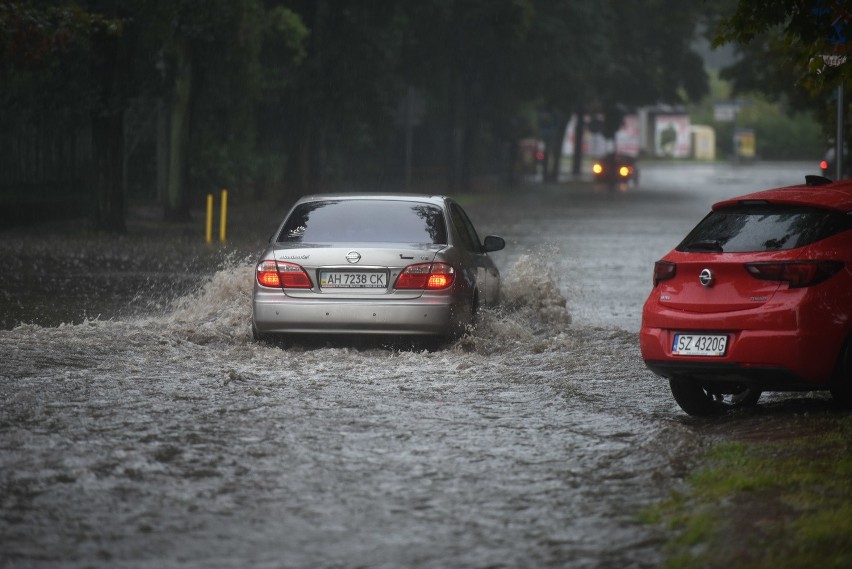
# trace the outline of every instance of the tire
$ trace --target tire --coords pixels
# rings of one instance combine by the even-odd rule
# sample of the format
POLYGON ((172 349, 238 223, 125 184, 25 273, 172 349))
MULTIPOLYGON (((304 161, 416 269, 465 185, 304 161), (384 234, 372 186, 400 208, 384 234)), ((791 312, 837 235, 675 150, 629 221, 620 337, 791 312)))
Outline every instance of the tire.
POLYGON ((838 362, 838 371, 836 379, 830 389, 833 400, 841 409, 852 409, 852 336, 846 342, 841 352, 840 358, 838 362))
POLYGON ((671 378, 670 383, 670 388, 675 400, 684 412, 693 416, 710 416, 732 408, 752 407, 756 405, 761 395, 761 391, 744 385, 734 384, 727 385, 723 388, 702 383, 689 378, 671 378))
POLYGON ((257 343, 272 344, 274 343, 274 337, 270 334, 260 333, 257 329, 254 323, 252 323, 251 328, 252 339, 257 343))

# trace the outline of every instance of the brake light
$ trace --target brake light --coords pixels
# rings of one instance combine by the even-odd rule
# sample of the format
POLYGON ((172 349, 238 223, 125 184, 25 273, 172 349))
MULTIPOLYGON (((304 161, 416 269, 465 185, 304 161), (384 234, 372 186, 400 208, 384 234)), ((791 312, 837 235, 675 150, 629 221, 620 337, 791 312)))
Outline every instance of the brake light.
POLYGON ((653 282, 655 287, 661 282, 673 278, 676 273, 676 264, 666 261, 656 261, 654 268, 653 282))
POLYGON ((426 263, 408 266, 402 271, 396 281, 394 288, 399 289, 419 289, 434 290, 446 288, 453 284, 455 276, 453 266, 443 263, 426 263))
POLYGON ((811 286, 821 283, 835 274, 843 268, 843 263, 836 261, 802 261, 800 262, 778 262, 752 263, 744 265, 745 269, 754 277, 763 280, 769 280, 787 282, 790 288, 799 288, 811 286))
POLYGON ((267 287, 280 287, 280 279, 277 270, 275 261, 271 260, 264 260, 257 264, 256 274, 257 282, 261 285, 267 287))
POLYGON ((829 166, 828 162, 826 160, 822 160, 820 163, 820 168, 823 170, 827 170, 829 166))
POLYGON ((598 163, 595 163, 592 167, 593 173, 597 174, 601 174, 603 172, 603 168, 602 164, 598 163))
POLYGON ((257 264, 256 274, 257 282, 262 286, 273 288, 311 288, 311 283, 309 278, 302 267, 293 263, 279 262, 272 260, 264 260, 257 264))

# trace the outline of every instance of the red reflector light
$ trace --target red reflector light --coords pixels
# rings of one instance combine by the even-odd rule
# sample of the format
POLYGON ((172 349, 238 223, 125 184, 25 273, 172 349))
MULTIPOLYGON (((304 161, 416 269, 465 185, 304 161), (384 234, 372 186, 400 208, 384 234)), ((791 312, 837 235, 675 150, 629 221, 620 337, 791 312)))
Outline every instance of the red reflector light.
POLYGON ((673 278, 676 273, 676 264, 666 261, 656 261, 654 268, 653 283, 655 287, 661 282, 673 278))
POLYGON ((769 280, 787 282, 790 288, 798 288, 811 286, 821 283, 842 269, 844 263, 835 261, 805 261, 801 262, 780 262, 752 263, 744 265, 746 270, 754 277, 763 280, 769 280))
POLYGON ((453 266, 443 263, 426 263, 424 264, 410 265, 401 272, 394 286, 397 289, 423 289, 434 290, 446 288, 453 284, 455 276, 453 266))
POLYGON ((264 260, 258 263, 256 273, 258 283, 262 286, 273 288, 311 288, 311 283, 309 278, 302 267, 293 263, 277 262, 273 260, 264 260))
POLYGON ((829 166, 828 162, 824 160, 820 162, 820 168, 824 170, 827 170, 829 166))
POLYGON ((256 270, 256 275, 257 281, 261 286, 270 287, 280 287, 280 281, 275 261, 273 260, 263 260, 258 263, 256 270))

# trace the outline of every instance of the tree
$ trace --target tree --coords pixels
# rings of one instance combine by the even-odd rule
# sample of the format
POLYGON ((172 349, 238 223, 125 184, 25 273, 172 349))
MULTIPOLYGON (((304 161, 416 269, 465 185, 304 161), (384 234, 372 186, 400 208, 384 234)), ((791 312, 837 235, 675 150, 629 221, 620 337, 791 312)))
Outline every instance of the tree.
POLYGON ((121 17, 111 17, 73 5, 61 7, 17 2, 4 3, 0 7, 0 63, 6 84, 13 85, 6 95, 6 104, 24 116, 39 116, 39 108, 65 107, 67 116, 88 114, 91 122, 93 169, 92 183, 95 202, 91 217, 96 230, 117 233, 125 232, 123 212, 123 155, 121 142, 123 138, 122 101, 126 90, 126 50, 120 48, 120 40, 126 31, 121 17), (85 57, 90 64, 81 64, 85 57))
MULTIPOLYGON (((607 11, 601 9, 601 3, 593 0, 570 2, 562 0, 550 0, 537 3, 533 30, 530 34, 526 57, 527 69, 533 71, 526 80, 534 84, 534 93, 538 93, 546 145, 545 180, 553 182, 557 181, 562 153, 565 130, 572 115, 583 117, 585 106, 595 99, 596 91, 596 78, 608 59, 607 46, 611 39, 605 32, 607 11)), ((576 164, 579 173, 579 153, 576 164)))
POLYGON ((702 60, 691 46, 702 11, 699 5, 677 0, 647 0, 640 2, 629 0, 610 0, 607 5, 609 12, 607 19, 609 34, 607 60, 596 76, 596 106, 605 116, 605 133, 610 139, 620 125, 624 111, 638 106, 664 103, 673 104, 699 99, 709 91, 708 81, 702 60))
MULTIPOLYGON (((782 0, 756 3, 739 0, 728 16, 721 19, 715 29, 714 45, 735 43, 741 56, 738 62, 722 71, 722 77, 731 81, 736 92, 753 91, 763 93, 771 100, 783 100, 796 110, 810 110, 822 124, 825 134, 833 133, 837 127, 837 117, 848 116, 848 103, 835 111, 836 104, 826 105, 827 101, 834 100, 839 86, 845 86, 849 81, 852 70, 846 60, 849 49, 847 39, 852 19, 852 10, 846 3, 823 0, 782 0), (835 56, 839 65, 828 65, 826 56, 835 56)), ((848 131, 845 117, 841 128, 848 131)))
POLYGON ((723 71, 722 77, 731 80, 738 92, 753 90, 762 92, 771 98, 786 97, 795 108, 824 109, 824 98, 839 85, 846 82, 852 72, 848 65, 828 66, 822 56, 829 55, 845 56, 849 50, 846 41, 852 10, 843 3, 820 0, 782 0, 767 2, 751 2, 740 0, 730 15, 721 19, 715 28, 714 45, 735 43, 741 55, 738 62, 723 71))
POLYGON ((188 218, 191 193, 188 186, 191 182, 202 187, 249 186, 258 174, 259 162, 257 155, 264 153, 257 145, 258 110, 264 98, 266 81, 273 84, 275 68, 264 69, 262 59, 265 43, 275 43, 278 47, 277 59, 297 62, 303 55, 303 43, 308 33, 300 18, 289 9, 279 6, 266 8, 260 0, 182 0, 173 5, 171 34, 164 38, 167 74, 166 97, 169 102, 170 114, 168 187, 166 194, 165 213, 167 219, 179 220, 188 218))

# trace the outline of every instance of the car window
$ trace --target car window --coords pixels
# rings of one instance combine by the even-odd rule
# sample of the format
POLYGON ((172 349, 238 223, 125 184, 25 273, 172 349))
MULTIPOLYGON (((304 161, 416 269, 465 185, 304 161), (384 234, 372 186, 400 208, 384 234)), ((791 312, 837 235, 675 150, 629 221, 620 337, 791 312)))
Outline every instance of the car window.
POLYGON ((481 243, 475 230, 467 215, 461 207, 456 204, 451 204, 451 214, 453 222, 458 231, 463 247, 471 251, 478 252, 481 250, 481 243))
POLYGON ((299 204, 287 219, 277 238, 277 242, 302 243, 353 242, 381 242, 447 244, 447 232, 442 208, 430 204, 388 200, 328 200, 299 204))
POLYGON ((723 208, 710 213, 697 225, 677 247, 677 251, 752 252, 777 251, 798 248, 852 228, 852 218, 840 212, 808 207, 762 204, 758 205, 739 205, 723 208))

